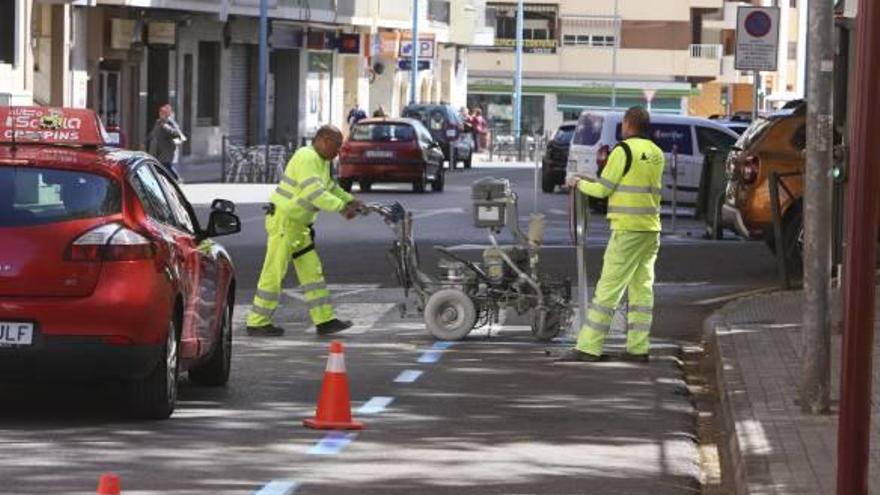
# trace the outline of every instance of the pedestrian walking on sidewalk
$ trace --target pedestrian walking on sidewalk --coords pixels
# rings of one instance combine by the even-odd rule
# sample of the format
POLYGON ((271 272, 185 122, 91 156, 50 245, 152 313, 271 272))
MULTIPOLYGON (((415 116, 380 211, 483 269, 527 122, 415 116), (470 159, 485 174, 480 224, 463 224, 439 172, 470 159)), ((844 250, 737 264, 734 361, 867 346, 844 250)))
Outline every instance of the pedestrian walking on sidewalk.
POLYGON ((333 125, 325 125, 318 129, 311 145, 299 149, 290 160, 278 186, 270 197, 265 224, 268 237, 267 251, 252 306, 247 318, 247 334, 253 336, 282 336, 285 329, 274 325, 272 319, 281 299, 283 281, 292 262, 307 303, 310 317, 320 335, 332 334, 349 328, 353 323, 337 319, 330 301, 330 293, 327 287, 320 258, 315 250, 315 232, 313 226, 319 211, 339 212, 347 219, 354 218, 361 203, 335 183, 330 176, 330 163, 337 155, 343 140, 342 132, 333 125))
POLYGON ((604 341, 611 326, 615 310, 624 294, 628 293, 627 335, 625 359, 644 362, 648 360, 650 333, 654 301, 654 267, 659 248, 659 240, 661 228, 660 211, 662 180, 665 163, 663 151, 649 139, 650 115, 643 107, 632 107, 625 113, 622 130, 624 140, 616 146, 609 156, 606 166, 595 180, 572 176, 567 183, 579 193, 599 198, 608 198, 607 216, 612 232, 605 252, 602 271, 593 300, 575 346, 557 358, 561 361, 601 361, 604 341))
POLYGON ((170 104, 164 104, 159 108, 158 117, 146 140, 146 148, 147 152, 154 156, 162 165, 178 182, 181 178, 173 166, 178 143, 183 141, 183 135, 173 118, 173 110, 170 104))

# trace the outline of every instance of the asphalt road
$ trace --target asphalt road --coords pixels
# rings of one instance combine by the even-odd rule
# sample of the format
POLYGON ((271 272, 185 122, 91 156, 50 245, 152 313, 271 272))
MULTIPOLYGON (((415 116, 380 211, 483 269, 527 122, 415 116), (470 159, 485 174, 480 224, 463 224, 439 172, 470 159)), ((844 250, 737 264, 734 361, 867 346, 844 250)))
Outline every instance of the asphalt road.
MULTIPOLYGON (((698 452, 694 442, 696 418, 675 357, 681 343, 699 341, 702 319, 727 296, 773 284, 773 260, 763 245, 732 240, 708 242, 697 239, 702 227, 695 221, 682 221, 679 234, 665 237, 658 264, 654 358, 648 366, 616 362, 564 365, 550 363, 522 320, 511 317, 488 335, 484 330, 446 348, 429 338, 417 314, 401 318, 397 308, 403 293, 393 287, 384 254, 392 234, 379 220, 369 217, 350 222, 325 214, 318 225, 318 248, 336 296, 339 315, 356 320, 355 329, 342 335, 355 415, 368 425, 360 434, 328 434, 303 428, 301 420, 313 414, 325 364, 328 343, 307 327, 304 307, 291 289, 278 319, 289 331, 281 339, 255 339, 242 335, 242 319, 256 283, 265 243, 258 197, 238 209, 245 226, 242 233, 222 240, 236 260, 239 282, 233 376, 227 388, 201 388, 183 381, 177 413, 169 420, 154 423, 126 420, 117 384, 11 385, 0 387, 0 492, 7 494, 93 494, 100 472, 113 471, 122 477, 123 494, 252 494, 267 486, 295 488, 297 494, 387 493, 462 494, 686 494, 699 492, 698 452)), ((530 170, 482 169, 448 175, 446 193, 421 195, 381 189, 362 197, 368 201, 399 201, 414 213, 425 266, 435 263, 431 245, 453 246, 467 256, 477 257, 486 236, 471 226, 469 182, 484 175, 509 176, 521 194, 521 214, 532 212, 530 170)), ((540 208, 549 218, 543 267, 555 276, 575 278, 574 255, 567 233, 567 195, 540 195, 540 208)), ((593 221, 588 264, 591 281, 596 279, 607 231, 601 218, 593 221)), ((619 345, 620 335, 613 335, 610 344, 619 345)))

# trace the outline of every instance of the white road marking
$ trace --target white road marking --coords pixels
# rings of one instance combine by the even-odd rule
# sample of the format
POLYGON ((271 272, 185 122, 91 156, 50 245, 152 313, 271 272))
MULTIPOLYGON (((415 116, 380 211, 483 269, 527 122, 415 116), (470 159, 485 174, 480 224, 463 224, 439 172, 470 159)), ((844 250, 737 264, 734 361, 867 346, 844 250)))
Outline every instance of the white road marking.
POLYGON ((334 455, 339 453, 353 441, 357 437, 357 433, 350 433, 337 431, 333 431, 329 433, 310 449, 307 453, 313 455, 334 455))
POLYGON ((415 210, 413 212, 413 219, 415 220, 427 218, 429 217, 447 214, 464 214, 465 210, 462 208, 440 208, 442 209, 427 210, 423 211, 415 210))
POLYGON ((394 380, 395 383, 413 383, 419 379, 422 375, 424 371, 418 370, 403 370, 394 380))
POLYGON ((380 396, 372 398, 355 411, 357 414, 366 415, 377 414, 382 412, 394 401, 394 397, 380 396))
POLYGON ((258 491, 253 494, 256 495, 291 495, 295 493, 298 487, 298 483, 291 481, 271 481, 258 491))
POLYGON ((774 286, 764 287, 750 290, 742 291, 718 297, 701 300, 692 304, 696 305, 710 305, 730 301, 744 297, 773 291, 778 289, 774 286))

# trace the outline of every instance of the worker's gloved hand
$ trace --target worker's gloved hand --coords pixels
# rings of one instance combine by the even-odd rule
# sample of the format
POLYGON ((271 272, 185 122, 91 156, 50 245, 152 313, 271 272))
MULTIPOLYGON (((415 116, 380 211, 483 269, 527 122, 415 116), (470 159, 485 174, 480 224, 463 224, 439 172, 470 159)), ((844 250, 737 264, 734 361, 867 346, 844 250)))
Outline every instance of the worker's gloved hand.
POLYGON ((584 179, 581 177, 576 175, 572 175, 568 177, 566 181, 566 185, 571 188, 576 188, 578 183, 579 182, 584 179))
POLYGON ((358 214, 359 208, 362 207, 362 203, 355 199, 346 204, 344 209, 340 212, 342 216, 348 220, 355 218, 358 214))

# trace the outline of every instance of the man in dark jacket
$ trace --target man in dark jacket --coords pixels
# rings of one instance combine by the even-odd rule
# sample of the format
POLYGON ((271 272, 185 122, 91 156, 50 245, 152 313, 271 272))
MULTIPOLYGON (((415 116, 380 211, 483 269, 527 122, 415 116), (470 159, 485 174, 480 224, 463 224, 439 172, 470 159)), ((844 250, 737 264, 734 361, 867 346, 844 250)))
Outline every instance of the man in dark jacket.
POLYGON ((146 147, 148 152, 155 157, 176 180, 180 180, 179 176, 172 166, 175 155, 177 143, 174 141, 182 138, 179 129, 172 119, 173 110, 170 104, 165 104, 159 108, 159 117, 156 121, 154 126, 147 137, 146 147))

